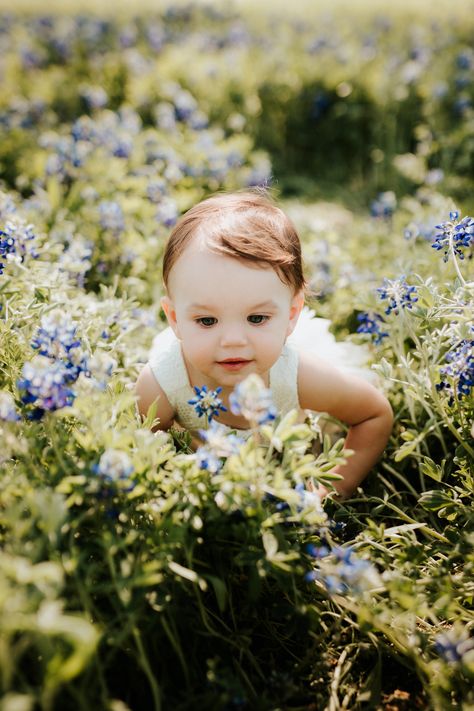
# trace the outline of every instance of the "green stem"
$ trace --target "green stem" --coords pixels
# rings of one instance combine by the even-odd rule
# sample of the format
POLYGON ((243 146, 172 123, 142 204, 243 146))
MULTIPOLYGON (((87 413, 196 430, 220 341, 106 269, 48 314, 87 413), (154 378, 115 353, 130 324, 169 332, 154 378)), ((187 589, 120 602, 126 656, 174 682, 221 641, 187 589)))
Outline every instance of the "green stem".
POLYGON ((154 711, 161 711, 161 696, 159 687, 151 668, 142 643, 141 636, 136 626, 133 626, 133 634, 138 652, 140 665, 147 677, 151 690, 153 698, 153 705, 154 711))
MULTIPOLYGON (((380 502, 398 514, 399 517, 404 521, 408 523, 415 524, 421 523, 409 516, 395 505, 388 501, 380 502)), ((445 543, 449 543, 449 540, 443 535, 432 529, 425 524, 423 524, 417 529, 432 537, 445 543)))
POLYGON ((454 249, 453 239, 454 233, 454 229, 450 231, 449 242, 449 246, 454 266, 458 277, 462 285, 466 287, 466 282, 463 277, 459 267, 454 249))

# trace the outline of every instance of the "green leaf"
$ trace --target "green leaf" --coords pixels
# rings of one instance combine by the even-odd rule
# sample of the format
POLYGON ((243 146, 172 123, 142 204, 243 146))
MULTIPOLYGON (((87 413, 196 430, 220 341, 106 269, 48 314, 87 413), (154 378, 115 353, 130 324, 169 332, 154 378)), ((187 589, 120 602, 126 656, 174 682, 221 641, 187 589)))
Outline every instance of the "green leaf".
POLYGON ((206 576, 206 579, 211 582, 214 590, 219 609, 221 613, 225 611, 227 604, 228 595, 227 588, 224 582, 219 578, 215 576, 206 576))
POLYGON ((278 542, 276 538, 272 533, 268 531, 264 531, 262 535, 262 539, 267 558, 270 560, 274 557, 278 550, 278 542))
POLYGON ((439 482, 441 482, 443 478, 443 468, 435 463, 434 461, 427 457, 425 457, 423 462, 420 465, 420 470, 422 474, 431 478, 439 482))
POLYGON ((181 577, 186 579, 194 583, 198 583, 198 574, 194 571, 179 564, 174 561, 170 561, 168 565, 170 570, 181 577))

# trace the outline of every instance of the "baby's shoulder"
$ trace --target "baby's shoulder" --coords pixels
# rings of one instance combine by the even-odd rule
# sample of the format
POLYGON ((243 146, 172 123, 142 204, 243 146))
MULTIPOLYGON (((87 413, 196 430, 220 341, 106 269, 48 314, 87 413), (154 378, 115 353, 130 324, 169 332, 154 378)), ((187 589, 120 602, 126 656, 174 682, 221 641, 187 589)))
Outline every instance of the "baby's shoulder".
POLYGON ((353 391, 355 385, 359 380, 339 367, 311 352, 298 350, 298 395, 301 407, 304 409, 319 410, 327 412, 339 402, 346 397, 348 393, 353 391))

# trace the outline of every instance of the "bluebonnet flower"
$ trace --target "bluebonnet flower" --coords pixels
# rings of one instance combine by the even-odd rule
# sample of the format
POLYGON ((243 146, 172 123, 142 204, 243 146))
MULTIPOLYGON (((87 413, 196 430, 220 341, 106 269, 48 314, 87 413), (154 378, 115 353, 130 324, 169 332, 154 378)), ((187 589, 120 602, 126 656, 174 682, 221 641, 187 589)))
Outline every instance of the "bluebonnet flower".
POLYGON ((232 433, 229 433, 226 427, 213 421, 208 430, 199 430, 199 434, 205 441, 205 445, 199 447, 194 455, 198 464, 201 469, 205 469, 213 473, 217 473, 223 467, 224 459, 238 452, 240 446, 244 443, 243 439, 232 433))
POLYGON ((28 243, 35 238, 32 224, 27 224, 19 218, 15 218, 7 221, 0 233, 0 275, 2 274, 5 266, 4 260, 7 262, 12 262, 23 263, 26 254, 30 254, 34 258, 39 257, 35 251, 28 243))
POLYGON ((40 355, 31 361, 24 364, 20 378, 17 384, 18 388, 22 393, 21 398, 24 403, 34 405, 35 409, 32 414, 33 417, 41 417, 45 411, 53 411, 71 405, 75 397, 75 392, 70 388, 71 380, 71 372, 62 361, 52 361, 40 355))
POLYGON ((175 201, 170 198, 168 198, 161 201, 157 207, 155 217, 158 222, 168 228, 173 227, 177 220, 178 216, 178 209, 175 201))
POLYGON ((381 582, 378 572, 371 562, 357 557, 351 547, 344 548, 336 547, 329 549, 325 546, 319 547, 310 546, 307 550, 310 555, 320 561, 317 569, 311 571, 304 576, 307 581, 320 581, 330 593, 342 594, 351 593, 359 594, 377 587, 381 582))
POLYGON ((419 222, 410 222, 404 230, 404 237, 407 241, 411 240, 415 240, 418 238, 432 243, 436 236, 436 231, 432 224, 425 223, 417 221, 419 222))
POLYGON ((305 547, 308 553, 312 558, 320 559, 324 558, 330 554, 330 549, 326 546, 314 546, 313 544, 309 544, 305 547))
POLYGON ((35 335, 31 342, 31 346, 38 351, 40 355, 53 359, 68 359, 71 349, 78 348, 81 344, 76 334, 77 326, 66 314, 59 309, 54 309, 43 316, 35 335))
POLYGON ((162 200, 163 196, 166 194, 167 190, 166 182, 161 178, 156 178, 148 184, 147 189, 147 196, 151 202, 158 203, 162 200))
POLYGON ((383 317, 374 312, 366 312, 357 315, 357 320, 361 323, 357 329, 357 333, 362 333, 371 334, 374 338, 374 344, 379 345, 383 338, 388 336, 388 332, 382 331, 382 324, 385 323, 383 317))
POLYGON ((58 260, 58 267, 61 272, 67 273, 77 286, 83 287, 86 273, 90 270, 92 264, 91 260, 94 248, 93 243, 83 238, 79 235, 75 235, 74 239, 71 240, 58 260))
POLYGON ((82 85, 79 89, 80 94, 85 101, 86 101, 90 108, 95 109, 102 108, 106 106, 109 98, 106 92, 103 87, 99 86, 86 85, 82 85))
MULTIPOLYGON (((440 369, 440 374, 455 382, 458 397, 468 396, 474 386, 474 340, 465 339, 452 349, 446 354, 445 359, 449 364, 440 369)), ((453 392, 451 383, 446 378, 436 385, 437 390, 446 390, 451 393, 451 403, 453 399, 453 392)))
POLYGON ((387 191, 379 194, 375 200, 371 204, 370 209, 372 217, 383 218, 388 218, 392 216, 395 210, 397 203, 395 193, 392 191, 387 191))
POLYGON ((124 216, 122 209, 118 203, 110 201, 102 201, 99 206, 100 216, 100 221, 103 228, 109 230, 116 235, 118 235, 125 230, 124 216))
POLYGON ((222 389, 221 387, 216 388, 216 390, 208 391, 207 386, 205 385, 201 388, 194 386, 194 389, 196 396, 187 402, 192 405, 199 417, 204 416, 206 417, 208 423, 213 419, 211 418, 218 416, 219 411, 227 411, 227 408, 222 404, 222 400, 218 396, 222 389))
POLYGON ((229 433, 226 427, 214 421, 212 421, 208 430, 199 430, 199 433, 206 443, 206 447, 219 457, 227 457, 238 452, 239 447, 245 442, 242 438, 232 433, 229 433))
POLYGON ((464 629, 453 629, 437 634, 435 638, 435 649, 439 656, 447 662, 452 664, 456 664, 462 661, 465 654, 474 649, 474 638, 470 637, 468 631, 464 629))
POLYGON ((5 391, 0 391, 0 421, 18 421, 20 418, 16 410, 15 403, 13 396, 9 392, 5 391))
POLYGON ((459 221, 459 211, 454 211, 449 214, 450 220, 437 225, 435 229, 441 231, 435 235, 435 240, 431 246, 435 249, 444 251, 443 261, 447 261, 449 257, 449 253, 451 249, 461 260, 465 258, 465 253, 471 246, 471 255, 474 247, 474 218, 467 216, 459 221))
POLYGON ((406 308, 411 309, 413 304, 418 300, 416 293, 416 287, 408 285, 403 275, 399 279, 395 280, 384 279, 383 285, 377 291, 381 300, 388 300, 389 305, 384 311, 388 315, 393 311, 398 314, 400 308, 406 308))
POLYGON ((105 390, 107 383, 117 366, 117 361, 107 353, 98 350, 94 354, 87 362, 87 369, 86 374, 90 377, 92 386, 100 390, 105 390))
POLYGON ((109 448, 102 454, 98 463, 92 467, 93 471, 98 474, 107 481, 115 483, 121 481, 128 480, 134 469, 133 465, 128 455, 124 451, 109 448))
POLYGON ((251 423, 263 424, 276 418, 277 412, 273 402, 271 390, 265 387, 262 379, 257 374, 252 374, 236 386, 229 398, 231 412, 236 415, 241 415, 251 423))
POLYGON ((188 121, 191 117, 193 113, 197 110, 198 106, 196 99, 192 95, 191 93, 184 89, 180 89, 175 94, 173 98, 175 114, 178 121, 188 121))
POLYGON ((314 509, 322 511, 321 499, 319 495, 316 491, 311 491, 306 488, 304 483, 297 483, 294 488, 295 492, 297 492, 299 496, 299 502, 297 506, 297 511, 300 512, 306 509, 314 509))
POLYGON ((461 70, 469 70, 473 65, 473 60, 474 54, 469 50, 463 50, 457 55, 456 60, 457 67, 461 70))
POLYGON ((204 469, 209 471, 211 473, 217 473, 222 468, 223 464, 223 460, 215 453, 210 449, 206 447, 199 447, 194 455, 198 464, 200 469, 204 469))

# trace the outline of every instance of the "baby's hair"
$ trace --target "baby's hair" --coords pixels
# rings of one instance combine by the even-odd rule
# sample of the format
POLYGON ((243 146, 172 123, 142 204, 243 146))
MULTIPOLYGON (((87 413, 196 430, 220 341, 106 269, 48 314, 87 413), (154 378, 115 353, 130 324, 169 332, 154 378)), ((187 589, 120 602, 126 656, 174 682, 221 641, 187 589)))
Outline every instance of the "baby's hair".
POLYGON ((204 200, 194 206, 183 215, 172 230, 166 246, 163 261, 163 280, 167 288, 171 269, 192 240, 196 238, 202 239, 206 246, 213 252, 238 259, 272 267, 283 283, 294 289, 295 293, 306 287, 303 271, 300 240, 292 222, 278 206, 262 190, 230 193, 219 193, 204 200))

